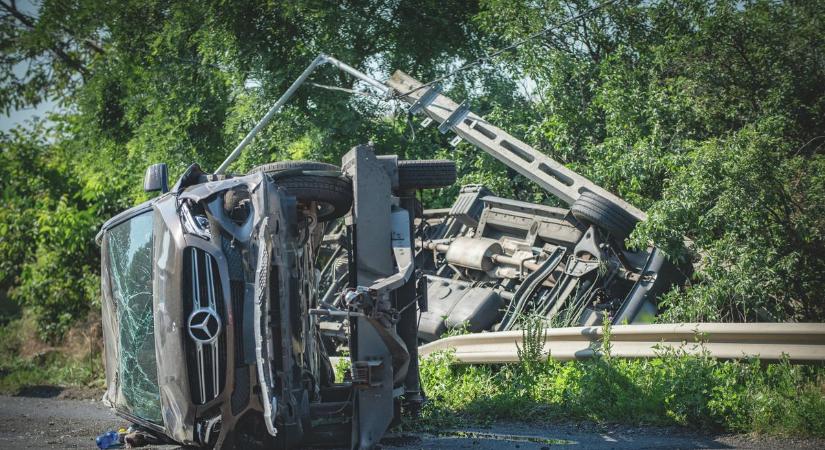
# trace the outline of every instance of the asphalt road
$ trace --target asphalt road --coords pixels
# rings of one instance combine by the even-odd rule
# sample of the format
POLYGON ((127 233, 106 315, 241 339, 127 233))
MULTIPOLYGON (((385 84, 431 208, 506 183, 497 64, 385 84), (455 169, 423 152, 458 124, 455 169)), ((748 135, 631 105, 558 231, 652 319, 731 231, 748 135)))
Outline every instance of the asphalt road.
MULTIPOLYGON (((825 448, 825 440, 816 440, 738 436, 711 436, 667 428, 604 426, 592 424, 533 424, 497 423, 487 428, 466 428, 458 430, 445 430, 436 434, 411 434, 389 435, 382 443, 382 448, 403 449, 470 449, 474 450, 508 448, 529 450, 562 449, 618 449, 622 450, 652 448, 681 449, 762 449, 785 448, 816 449, 825 448)), ((16 397, 0 396, 0 449, 95 449, 94 437, 103 431, 126 425, 124 421, 116 417, 97 400, 82 399, 90 395, 73 395, 57 389, 41 389, 16 397)), ((164 450, 178 448, 167 445, 164 450)))

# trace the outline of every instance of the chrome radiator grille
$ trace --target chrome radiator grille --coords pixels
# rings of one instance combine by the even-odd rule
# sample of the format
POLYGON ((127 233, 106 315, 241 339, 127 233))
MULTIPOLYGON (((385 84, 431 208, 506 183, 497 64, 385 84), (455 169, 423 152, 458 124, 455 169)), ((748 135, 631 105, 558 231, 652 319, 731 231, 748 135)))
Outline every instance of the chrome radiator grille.
POLYGON ((185 249, 183 281, 183 298, 187 332, 186 351, 190 390, 193 401, 198 404, 204 404, 218 396, 222 390, 225 381, 226 359, 225 314, 220 275, 216 260, 205 251, 192 247, 185 249))

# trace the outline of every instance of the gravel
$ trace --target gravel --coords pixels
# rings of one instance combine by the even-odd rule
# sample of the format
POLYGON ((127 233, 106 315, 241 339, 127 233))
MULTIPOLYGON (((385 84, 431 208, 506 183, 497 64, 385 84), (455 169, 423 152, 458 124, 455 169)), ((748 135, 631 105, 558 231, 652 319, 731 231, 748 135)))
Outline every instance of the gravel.
MULTIPOLYGON (((434 433, 414 433, 388 434, 380 446, 389 449, 471 449, 475 450, 509 448, 523 450, 568 449, 688 449, 692 448, 709 449, 814 449, 825 448, 825 439, 772 438, 761 436, 735 435, 707 435, 678 428, 638 427, 584 423, 519 423, 497 422, 488 427, 466 427, 439 431, 434 433)), ((99 401, 99 390, 68 390, 45 387, 25 390, 21 396, 0 396, 0 449, 60 448, 69 449, 94 449, 94 437, 105 431, 128 425, 125 421, 117 417, 99 401)), ((173 449, 178 447, 166 446, 162 449, 173 449)))

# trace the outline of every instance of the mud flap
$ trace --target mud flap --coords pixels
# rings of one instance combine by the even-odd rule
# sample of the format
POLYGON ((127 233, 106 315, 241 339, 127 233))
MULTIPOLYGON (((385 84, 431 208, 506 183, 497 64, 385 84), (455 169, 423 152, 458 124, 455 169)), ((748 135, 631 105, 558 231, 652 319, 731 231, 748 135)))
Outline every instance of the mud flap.
POLYGON ((392 354, 375 325, 366 317, 357 317, 353 322, 355 326, 356 348, 352 353, 351 359, 354 395, 351 448, 356 449, 369 449, 376 445, 392 421, 394 413, 392 354))
POLYGON ((398 320, 397 313, 392 306, 393 291, 404 285, 414 272, 409 213, 394 203, 392 193, 393 180, 385 167, 386 163, 376 157, 370 146, 357 146, 344 156, 342 167, 353 180, 354 202, 351 218, 353 228, 354 244, 353 253, 357 274, 347 300, 348 308, 353 313, 350 318, 350 343, 353 396, 353 409, 351 447, 355 449, 370 449, 376 445, 394 419, 395 385, 402 385, 409 366, 409 352, 395 330, 395 324, 398 320))

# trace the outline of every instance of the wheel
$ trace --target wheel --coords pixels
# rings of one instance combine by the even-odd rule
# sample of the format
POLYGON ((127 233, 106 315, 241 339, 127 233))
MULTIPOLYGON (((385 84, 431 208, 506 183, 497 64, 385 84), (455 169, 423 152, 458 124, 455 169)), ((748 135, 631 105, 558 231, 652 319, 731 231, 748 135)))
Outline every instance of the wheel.
POLYGON ((284 188, 288 194, 295 197, 298 201, 307 203, 315 201, 318 205, 318 221, 328 221, 338 218, 346 214, 351 207, 353 202, 351 182, 341 176, 340 168, 330 164, 308 161, 285 161, 265 164, 254 168, 249 173, 263 172, 272 176, 280 187, 284 188))
POLYGON ((283 161, 267 163, 256 167, 251 170, 249 174, 258 172, 262 172, 270 174, 288 175, 289 174, 299 174, 305 171, 330 172, 330 175, 340 176, 341 172, 340 167, 330 164, 321 162, 300 160, 298 161, 283 161))
POLYGON ((247 187, 242 185, 227 191, 224 195, 224 208, 227 214, 236 224, 241 225, 245 222, 250 213, 249 202, 249 193, 247 187))
POLYGON ((632 231, 638 222, 638 219, 618 205, 591 192, 584 192, 575 202, 571 208, 572 215, 579 221, 586 224, 594 225, 609 233, 616 238, 623 241, 632 231))
POLYGON ((437 188, 446 187, 455 183, 456 179, 456 166, 454 161, 448 160, 398 160, 399 189, 404 190, 411 190, 437 188))

